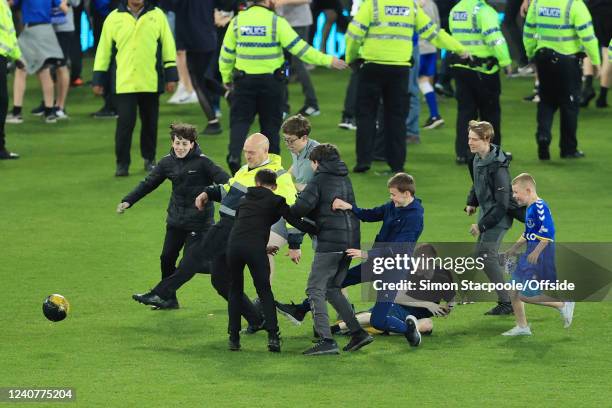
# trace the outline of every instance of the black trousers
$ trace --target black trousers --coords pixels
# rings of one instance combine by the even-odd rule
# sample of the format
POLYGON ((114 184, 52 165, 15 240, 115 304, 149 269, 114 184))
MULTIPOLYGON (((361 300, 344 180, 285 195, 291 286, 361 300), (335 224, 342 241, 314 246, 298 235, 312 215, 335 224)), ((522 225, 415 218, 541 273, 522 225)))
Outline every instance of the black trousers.
POLYGON ((70 58, 71 63, 70 67, 71 75, 71 81, 81 77, 82 69, 82 58, 81 29, 81 18, 84 8, 84 4, 82 1, 78 6, 73 8, 73 16, 75 28, 74 34, 72 40, 70 52, 70 58))
POLYGON ((7 114, 8 106, 8 100, 7 77, 7 58, 3 56, 0 56, 0 151, 6 150, 5 141, 5 122, 7 114))
MULTIPOLYGON (((511 38, 511 42, 515 45, 518 53, 519 61, 519 65, 522 66, 526 65, 528 61, 522 38, 522 25, 517 22, 517 17, 519 16, 522 0, 506 0, 505 15, 503 23, 507 30, 511 38)), ((522 23, 522 17, 520 22, 522 23)))
POLYGON ((409 100, 408 85, 410 66, 396 66, 367 63, 361 67, 358 74, 356 118, 357 122, 356 143, 357 161, 358 165, 370 165, 373 159, 372 155, 376 133, 377 111, 381 97, 383 102, 383 114, 385 126, 384 137, 387 162, 394 172, 403 171, 406 158, 406 130, 405 122, 409 108, 409 100))
POLYGON ((269 153, 280 154, 280 144, 279 133, 282 122, 282 110, 284 87, 286 86, 284 77, 280 78, 271 74, 252 75, 246 74, 241 77, 237 75, 234 79, 234 90, 232 98, 230 113, 230 138, 228 162, 233 161, 239 164, 242 153, 243 145, 256 114, 259 116, 260 130, 270 141, 269 153))
POLYGON ((132 134, 136 123, 137 111, 141 119, 140 148, 142 157, 146 160, 154 160, 156 152, 157 131, 159 111, 159 93, 125 93, 113 95, 118 116, 115 137, 115 144, 116 160, 118 165, 130 166, 130 153, 132 138, 132 134))
POLYGON ((343 115, 352 118, 356 116, 357 91, 358 79, 358 73, 352 70, 350 76, 347 86, 345 94, 343 115))
POLYGON ((213 63, 216 51, 204 52, 191 51, 187 50, 186 55, 188 69, 193 86, 198 98, 199 103, 205 115, 209 121, 216 118, 214 110, 211 104, 213 95, 223 95, 225 92, 223 85, 209 75, 210 67, 213 63))
POLYGON ((500 101, 501 87, 499 73, 491 74, 484 74, 473 70, 460 68, 454 68, 453 73, 456 84, 456 97, 458 105, 458 110, 456 124, 456 132, 455 149, 457 157, 468 157, 470 154, 468 143, 468 124, 470 120, 479 120, 486 121, 492 124, 495 134, 492 143, 501 145, 501 112, 500 101))
MULTIPOLYGON (((162 250, 160 257, 161 275, 162 280, 172 275, 176 269, 176 262, 180 254, 180 250, 184 248, 184 254, 192 251, 206 234, 208 228, 201 231, 192 231, 167 225, 165 237, 162 250)), ((209 272, 208 268, 203 265, 203 269, 209 272)))
POLYGON ((270 266, 265 246, 262 247, 259 242, 253 245, 253 243, 231 243, 228 247, 228 264, 230 276, 229 288, 228 307, 229 322, 228 329, 228 333, 239 333, 241 326, 241 312, 242 300, 245 296, 244 291, 244 267, 248 266, 257 293, 262 304, 265 321, 265 326, 266 330, 274 332, 278 331, 278 326, 275 303, 270 283, 270 266))
POLYGON ((560 109, 560 147, 561 155, 569 155, 577 152, 577 130, 581 84, 581 73, 580 59, 574 56, 564 56, 547 49, 541 49, 536 53, 535 61, 540 83, 539 89, 540 99, 537 109, 537 128, 536 139, 538 144, 544 147, 548 147, 552 140, 551 130, 556 109, 560 109))
MULTIPOLYGON (((164 299, 171 299, 179 288, 193 277, 197 273, 204 273, 209 267, 211 272, 211 282, 218 293, 227 300, 229 295, 229 287, 230 277, 227 265, 227 257, 226 253, 229 234, 233 225, 233 219, 228 217, 221 217, 220 221, 211 227, 198 243, 185 252, 179 265, 173 274, 161 280, 152 291, 164 299)), ((246 294, 242 299, 241 312, 249 324, 257 325, 261 323, 261 319, 256 309, 246 294)))

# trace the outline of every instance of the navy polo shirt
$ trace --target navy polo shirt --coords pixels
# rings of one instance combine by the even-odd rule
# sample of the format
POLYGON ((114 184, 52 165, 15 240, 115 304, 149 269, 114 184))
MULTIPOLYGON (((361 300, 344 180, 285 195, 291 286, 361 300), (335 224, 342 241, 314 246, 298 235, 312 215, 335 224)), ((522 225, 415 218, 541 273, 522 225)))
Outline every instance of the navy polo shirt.
POLYGON ((24 24, 32 24, 51 23, 52 7, 59 7, 61 0, 15 0, 14 5, 17 6, 21 6, 22 16, 22 20, 24 24))

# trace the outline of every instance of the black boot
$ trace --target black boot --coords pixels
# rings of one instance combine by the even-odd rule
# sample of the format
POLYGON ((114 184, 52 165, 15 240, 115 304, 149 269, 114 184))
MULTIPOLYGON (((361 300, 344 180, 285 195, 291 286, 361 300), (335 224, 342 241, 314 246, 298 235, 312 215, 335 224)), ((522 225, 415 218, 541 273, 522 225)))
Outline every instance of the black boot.
POLYGON ((281 350, 281 340, 280 333, 278 329, 274 329, 276 330, 269 331, 268 334, 268 350, 271 352, 280 352, 281 350))
POLYGON ((229 350, 234 351, 239 351, 241 347, 240 342, 240 337, 239 333, 230 333, 228 342, 228 346, 229 350))

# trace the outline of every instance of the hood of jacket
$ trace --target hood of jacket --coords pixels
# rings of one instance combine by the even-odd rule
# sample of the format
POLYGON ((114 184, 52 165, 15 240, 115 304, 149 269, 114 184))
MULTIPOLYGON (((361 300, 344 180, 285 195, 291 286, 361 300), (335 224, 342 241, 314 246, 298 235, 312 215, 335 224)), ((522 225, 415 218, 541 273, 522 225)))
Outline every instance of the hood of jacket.
POLYGON ((336 157, 329 160, 323 161, 319 163, 317 170, 318 173, 324 173, 337 176, 347 176, 349 173, 348 168, 344 162, 338 157, 336 157))
POLYGON ((497 145, 491 144, 489 153, 486 157, 482 158, 477 154, 474 158, 474 165, 477 167, 486 167, 494 163, 501 167, 509 167, 509 162, 508 158, 501 149, 497 145))

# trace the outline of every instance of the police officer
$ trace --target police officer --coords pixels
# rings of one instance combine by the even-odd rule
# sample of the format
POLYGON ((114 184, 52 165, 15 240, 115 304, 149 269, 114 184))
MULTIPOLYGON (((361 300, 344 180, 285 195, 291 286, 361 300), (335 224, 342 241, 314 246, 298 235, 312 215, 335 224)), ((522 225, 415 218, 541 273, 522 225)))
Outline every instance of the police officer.
POLYGON ((406 155, 406 137, 405 120, 407 116, 409 103, 408 84, 413 48, 412 36, 415 31, 422 37, 440 48, 446 48, 462 54, 466 52, 465 48, 444 31, 437 27, 414 0, 365 0, 347 29, 346 60, 358 69, 357 102, 357 147, 357 162, 353 172, 365 172, 369 170, 372 162, 373 143, 376 132, 376 117, 380 99, 383 99, 385 129, 384 133, 387 161, 393 172, 403 171, 406 155))
POLYGON ((584 153, 577 149, 577 140, 576 136, 581 88, 581 61, 585 50, 592 62, 595 73, 599 70, 600 58, 598 42, 594 34, 590 13, 583 1, 565 0, 532 0, 527 13, 523 36, 527 57, 534 58, 540 82, 539 90, 540 100, 537 110, 537 125, 536 139, 538 146, 538 156, 540 160, 550 160, 549 146, 552 140, 551 129, 555 110, 560 109, 560 125, 561 129, 560 146, 560 158, 584 158, 584 153))
POLYGON ((495 138, 491 142, 497 145, 501 145, 501 114, 500 99, 501 87, 499 73, 500 68, 512 64, 507 44, 500 29, 497 12, 483 0, 461 0, 456 6, 452 8, 449 17, 449 27, 452 35, 460 41, 469 51, 471 58, 467 59, 454 55, 450 55, 450 64, 453 69, 453 75, 456 81, 456 97, 458 106, 455 147, 457 164, 466 164, 470 155, 468 144, 468 124, 470 120, 478 120, 487 121, 493 125, 495 138))
POLYGON ((242 147, 255 115, 259 115, 261 133, 267 136, 270 142, 270 153, 280 154, 279 132, 282 120, 282 107, 284 87, 286 86, 286 75, 282 68, 284 64, 283 48, 307 63, 339 69, 348 67, 345 62, 329 55, 324 54, 311 47, 293 30, 288 22, 273 11, 275 5, 274 0, 256 0, 254 5, 232 19, 225 36, 219 59, 219 69, 225 86, 232 90, 230 114, 230 141, 227 161, 232 174, 240 169, 241 153, 242 147))
POLYGON ((163 84, 165 80, 167 92, 173 92, 178 79, 175 43, 165 14, 149 0, 122 0, 117 10, 110 13, 104 23, 94 62, 93 91, 102 96, 105 87, 110 85, 109 76, 116 77, 113 91, 118 117, 115 136, 115 146, 117 166, 115 176, 127 176, 130 162, 130 147, 138 108, 140 112, 141 124, 140 144, 145 170, 151 171, 155 163, 155 159, 159 110, 159 95, 164 91, 163 84), (116 72, 112 72, 111 63, 114 58, 116 65, 116 72))
POLYGON ((6 150, 5 141, 5 122, 7 114, 8 104, 7 74, 7 65, 9 60, 15 60, 20 67, 25 66, 21 60, 21 52, 16 38, 11 9, 5 1, 0 0, 0 160, 19 159, 19 154, 6 150))

